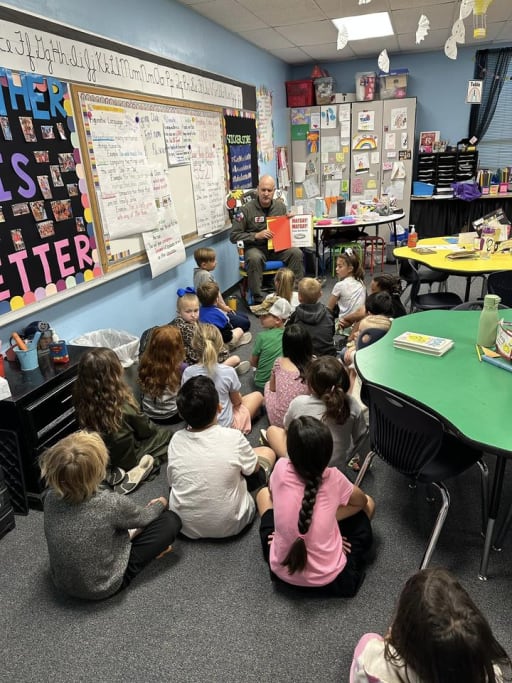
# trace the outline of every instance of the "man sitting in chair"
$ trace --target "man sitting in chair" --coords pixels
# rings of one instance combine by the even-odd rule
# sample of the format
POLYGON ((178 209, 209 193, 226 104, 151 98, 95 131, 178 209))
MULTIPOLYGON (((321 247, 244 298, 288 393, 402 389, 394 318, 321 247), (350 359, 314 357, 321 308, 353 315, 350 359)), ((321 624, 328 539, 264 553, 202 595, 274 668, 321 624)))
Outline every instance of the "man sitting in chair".
POLYGON ((294 272, 297 281, 303 277, 303 258, 302 251, 298 248, 292 248, 277 252, 268 249, 268 240, 272 238, 272 232, 267 228, 266 219, 272 216, 281 216, 286 214, 286 207, 283 201, 274 201, 275 183, 271 176, 265 175, 258 181, 257 196, 254 200, 243 205, 234 216, 230 237, 230 241, 235 244, 239 241, 243 241, 245 246, 245 259, 249 288, 252 292, 254 303, 261 303, 264 298, 262 291, 262 285, 264 265, 268 260, 281 260, 294 272))

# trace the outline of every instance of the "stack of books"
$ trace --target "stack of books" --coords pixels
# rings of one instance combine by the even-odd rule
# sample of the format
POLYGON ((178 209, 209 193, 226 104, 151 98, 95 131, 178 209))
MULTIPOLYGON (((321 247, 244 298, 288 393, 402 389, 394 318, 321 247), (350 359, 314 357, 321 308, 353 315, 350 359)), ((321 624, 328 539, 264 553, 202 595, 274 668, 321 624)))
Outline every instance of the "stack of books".
POLYGON ((393 344, 395 347, 435 356, 443 356, 447 351, 453 347, 454 343, 451 339, 412 332, 405 332, 394 339, 393 344))

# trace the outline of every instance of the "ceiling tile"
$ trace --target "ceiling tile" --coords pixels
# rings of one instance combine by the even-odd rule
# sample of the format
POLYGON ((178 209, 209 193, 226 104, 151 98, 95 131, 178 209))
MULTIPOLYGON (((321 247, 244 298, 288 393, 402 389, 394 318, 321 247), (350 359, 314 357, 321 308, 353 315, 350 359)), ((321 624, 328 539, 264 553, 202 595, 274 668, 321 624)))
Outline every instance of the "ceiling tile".
POLYGON ((304 47, 304 51, 308 53, 313 60, 318 61, 344 61, 355 58, 354 52, 352 50, 348 45, 340 51, 337 50, 336 43, 329 43, 331 44, 313 45, 304 47))
POLYGON ((304 52, 298 48, 286 48, 280 49, 269 50, 269 52, 280 59, 285 61, 290 64, 306 64, 311 62, 311 57, 304 52))
POLYGON ((239 0, 240 4, 247 8, 252 13, 269 25, 274 27, 283 25, 321 20, 325 18, 324 14, 320 9, 314 0, 275 0, 272 2, 269 0, 239 0))
POLYGON ((416 9, 395 10, 392 15, 392 23, 393 27, 398 34, 410 32, 413 26, 415 30, 421 15, 425 14, 429 20, 431 29, 447 28, 451 28, 453 24, 453 6, 445 4, 437 8, 437 12, 429 14, 426 10, 420 11, 416 9))
POLYGON ((292 47, 296 45, 285 38, 279 32, 274 29, 266 28, 268 29, 262 29, 240 32, 241 37, 265 50, 271 50, 292 47))
POLYGON ((236 32, 242 30, 247 30, 266 27, 266 24, 255 16, 244 7, 234 0, 215 0, 212 2, 208 2, 193 6, 192 8, 204 16, 232 31, 236 32))
POLYGON ((318 44, 325 42, 336 42, 338 33, 336 28, 331 21, 321 21, 304 24, 297 24, 289 26, 280 26, 278 31, 286 38, 295 45, 300 45, 304 46, 318 44))

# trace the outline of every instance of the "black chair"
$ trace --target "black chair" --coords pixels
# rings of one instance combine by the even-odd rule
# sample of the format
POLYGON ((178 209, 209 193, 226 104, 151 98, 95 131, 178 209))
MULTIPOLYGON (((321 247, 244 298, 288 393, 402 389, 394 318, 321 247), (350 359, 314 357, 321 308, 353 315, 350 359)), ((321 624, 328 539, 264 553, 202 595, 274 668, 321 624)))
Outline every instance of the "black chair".
MULTIPOLYGON (((452 310, 482 310, 483 306, 483 299, 479 299, 477 300, 473 300, 464 302, 452 308, 452 310)), ((508 307, 500 303, 498 306, 499 309, 507 309, 508 307)))
POLYGON ((476 463, 480 466, 482 478, 482 527, 486 525, 488 490, 488 469, 481 459, 481 452, 465 444, 446 431, 442 422, 436 417, 411 402, 375 385, 366 382, 363 384, 365 397, 368 401, 371 450, 364 461, 355 483, 359 485, 376 454, 392 467, 412 480, 414 486, 417 482, 434 485, 440 492, 442 497, 442 503, 419 569, 425 568, 429 564, 448 512, 450 497, 443 480, 458 475, 476 463))
MULTIPOLYGON (((414 262, 408 259, 403 259, 400 261, 399 272, 400 278, 410 285, 410 311, 417 311, 438 309, 447 310, 462 303, 462 299, 455 293, 446 291, 430 292, 422 294, 419 293, 420 288, 423 283, 421 279, 419 271, 415 269, 414 262)), ((445 274, 447 279, 449 274, 445 274)), ((439 271, 431 271, 435 273, 439 271)))
POLYGON ((415 272, 419 277, 420 285, 428 285, 429 289, 429 294, 432 290, 432 286, 435 282, 439 284, 438 292, 446 290, 446 282, 450 273, 433 269, 425 265, 421 264, 409 259, 402 259, 400 262, 399 271, 400 277, 405 283, 403 294, 412 286, 416 279, 415 272), (415 273, 411 272, 413 269, 415 273))
POLYGON ((508 307, 512 307, 512 271, 500 271, 489 274, 487 280, 487 289, 488 293, 495 294, 501 297, 501 303, 508 307))
POLYGON ((385 335, 389 330, 378 328, 369 328, 359 333, 357 340, 356 347, 357 350, 364 348, 372 344, 385 335))

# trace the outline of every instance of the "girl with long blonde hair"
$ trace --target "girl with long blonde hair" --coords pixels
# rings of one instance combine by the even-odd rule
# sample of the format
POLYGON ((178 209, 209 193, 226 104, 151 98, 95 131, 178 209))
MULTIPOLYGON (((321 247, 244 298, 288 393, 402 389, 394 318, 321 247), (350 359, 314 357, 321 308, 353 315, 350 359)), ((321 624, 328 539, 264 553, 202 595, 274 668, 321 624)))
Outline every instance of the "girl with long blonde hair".
POLYGON ((218 361, 219 354, 223 347, 223 340, 218 328, 213 325, 205 323, 199 324, 192 341, 192 346, 198 353, 200 357, 200 362, 185 369, 182 378, 182 385, 191 377, 205 375, 211 377, 219 394, 220 408, 218 423, 222 426, 238 429, 245 434, 251 431, 251 421, 261 408, 264 399, 262 393, 257 391, 242 396, 240 392, 241 384, 236 372, 233 368, 222 364, 218 361))

